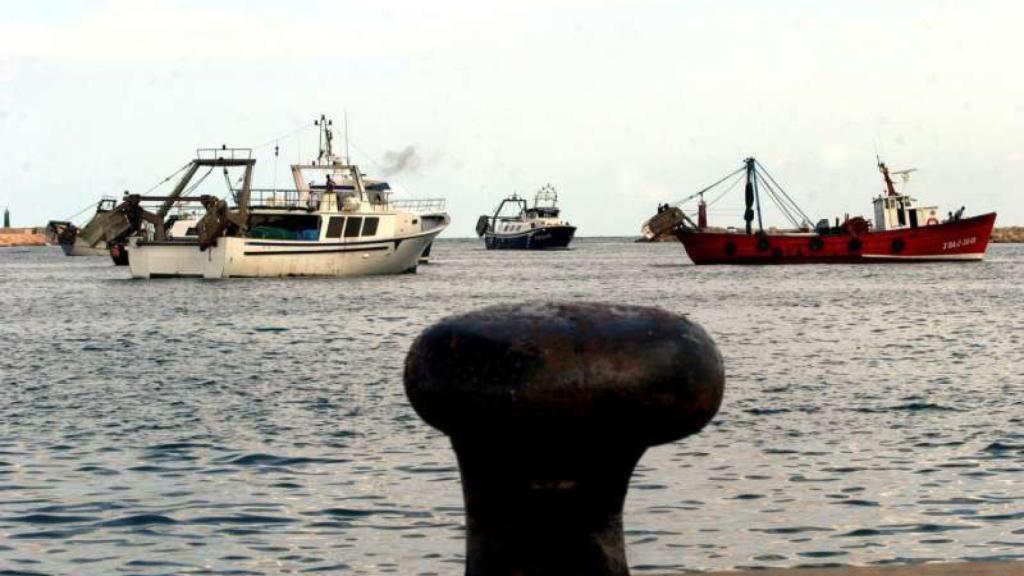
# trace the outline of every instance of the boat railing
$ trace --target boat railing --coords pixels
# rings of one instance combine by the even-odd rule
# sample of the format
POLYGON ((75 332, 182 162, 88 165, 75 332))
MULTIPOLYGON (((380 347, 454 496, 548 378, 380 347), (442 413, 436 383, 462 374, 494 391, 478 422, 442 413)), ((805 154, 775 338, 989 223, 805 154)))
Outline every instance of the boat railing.
POLYGON ((283 208, 306 207, 304 203, 300 203, 300 194, 298 190, 292 189, 264 188, 255 188, 250 190, 250 196, 249 203, 250 207, 278 207, 283 208))
MULTIPOLYGON (((291 209, 296 208, 309 209, 320 204, 324 198, 325 190, 313 190, 306 195, 295 189, 265 188, 255 188, 250 190, 249 208, 280 208, 291 209)), ((443 212, 446 206, 446 200, 437 198, 424 199, 388 200, 384 197, 384 192, 367 194, 368 203, 363 205, 363 209, 372 211, 385 213, 394 210, 404 210, 418 214, 423 214, 443 212)), ((352 195, 352 191, 337 190, 344 195, 352 195)))
POLYGON ((220 148, 200 148, 196 150, 196 158, 202 160, 229 159, 252 159, 252 148, 234 148, 222 147, 220 148))
POLYGON ((391 200, 390 204, 392 208, 420 214, 442 212, 446 209, 446 199, 442 198, 424 198, 420 199, 409 199, 391 200))
POLYGON ((205 207, 192 204, 187 204, 177 203, 174 207, 169 215, 182 220, 186 219, 193 220, 199 220, 205 215, 206 211, 205 207))

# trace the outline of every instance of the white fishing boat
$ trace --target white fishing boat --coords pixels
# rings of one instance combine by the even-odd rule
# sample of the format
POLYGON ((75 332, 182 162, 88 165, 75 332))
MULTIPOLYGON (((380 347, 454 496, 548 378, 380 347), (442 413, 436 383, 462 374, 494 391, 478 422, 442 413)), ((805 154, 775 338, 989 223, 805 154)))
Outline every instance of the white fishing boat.
POLYGON ((230 190, 236 206, 229 206, 227 200, 211 196, 188 197, 174 196, 163 198, 166 203, 200 201, 207 211, 195 226, 195 238, 176 239, 154 229, 141 228, 126 244, 131 275, 136 278, 173 277, 226 278, 230 277, 357 276, 414 272, 424 251, 451 220, 445 212, 428 217, 392 205, 387 182, 367 179, 357 166, 332 153, 331 123, 321 116, 321 150, 316 162, 291 166, 295 189, 250 189, 255 161, 249 149, 200 150, 175 191, 187 190, 191 179, 201 167, 242 169, 241 188, 230 190))

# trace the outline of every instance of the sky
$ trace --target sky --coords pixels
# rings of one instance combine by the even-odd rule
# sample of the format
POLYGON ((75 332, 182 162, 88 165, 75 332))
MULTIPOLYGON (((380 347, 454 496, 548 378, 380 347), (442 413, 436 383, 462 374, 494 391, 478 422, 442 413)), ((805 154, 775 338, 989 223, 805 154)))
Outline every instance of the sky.
MULTIPOLYGON (((617 1, 375 2, 96 1, 92 2, 0 0, 0 204, 10 208, 14 226, 39 225, 72 215, 104 195, 146 191, 191 159, 196 148, 224 145, 255 148, 255 186, 287 185, 288 163, 314 158, 318 139, 311 121, 325 113, 340 125, 347 113, 352 158, 371 178, 387 171, 397 154, 413 152, 407 169, 388 175, 398 198, 446 197, 453 220, 446 237, 472 236, 476 220, 513 191, 530 196, 546 182, 558 188, 564 215, 582 236, 635 235, 660 202, 678 201, 740 166, 743 158, 754 155, 806 212, 816 219, 870 213, 870 201, 883 187, 875 162, 876 151, 893 169, 918 168, 907 185, 908 193, 947 212, 965 205, 967 215, 997 210, 997 226, 1024 225, 1024 205, 1017 193, 1024 176, 1024 77, 1022 73, 1024 2, 994 2, 617 1)), ((712 225, 742 225, 740 189, 711 208, 712 225)), ((766 224, 785 224, 778 212, 766 209, 766 224)))

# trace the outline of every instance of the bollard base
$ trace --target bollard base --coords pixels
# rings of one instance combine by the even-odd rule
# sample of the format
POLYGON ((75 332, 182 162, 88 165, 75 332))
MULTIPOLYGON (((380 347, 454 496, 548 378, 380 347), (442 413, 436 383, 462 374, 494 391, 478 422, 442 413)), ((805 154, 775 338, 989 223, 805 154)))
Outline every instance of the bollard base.
POLYGON ((631 474, 644 449, 605 448, 600 454, 581 449, 578 441, 568 445, 549 439, 548 443, 536 440, 521 445, 501 442, 492 437, 485 442, 452 442, 459 460, 466 505, 467 529, 467 576, 562 576, 571 575, 606 576, 628 576, 621 512, 631 474))

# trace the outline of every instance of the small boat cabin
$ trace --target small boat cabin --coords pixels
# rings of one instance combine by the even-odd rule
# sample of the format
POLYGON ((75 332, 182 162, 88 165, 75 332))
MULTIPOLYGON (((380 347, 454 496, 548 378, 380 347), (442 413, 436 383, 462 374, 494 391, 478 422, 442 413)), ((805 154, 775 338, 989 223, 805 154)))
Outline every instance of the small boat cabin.
POLYGON ((916 199, 896 191, 891 174, 901 175, 906 183, 908 175, 915 169, 898 171, 890 173, 884 162, 878 160, 878 167, 884 178, 886 186, 885 194, 877 197, 873 200, 875 229, 880 231, 911 228, 939 224, 942 219, 937 206, 916 206, 916 199))

